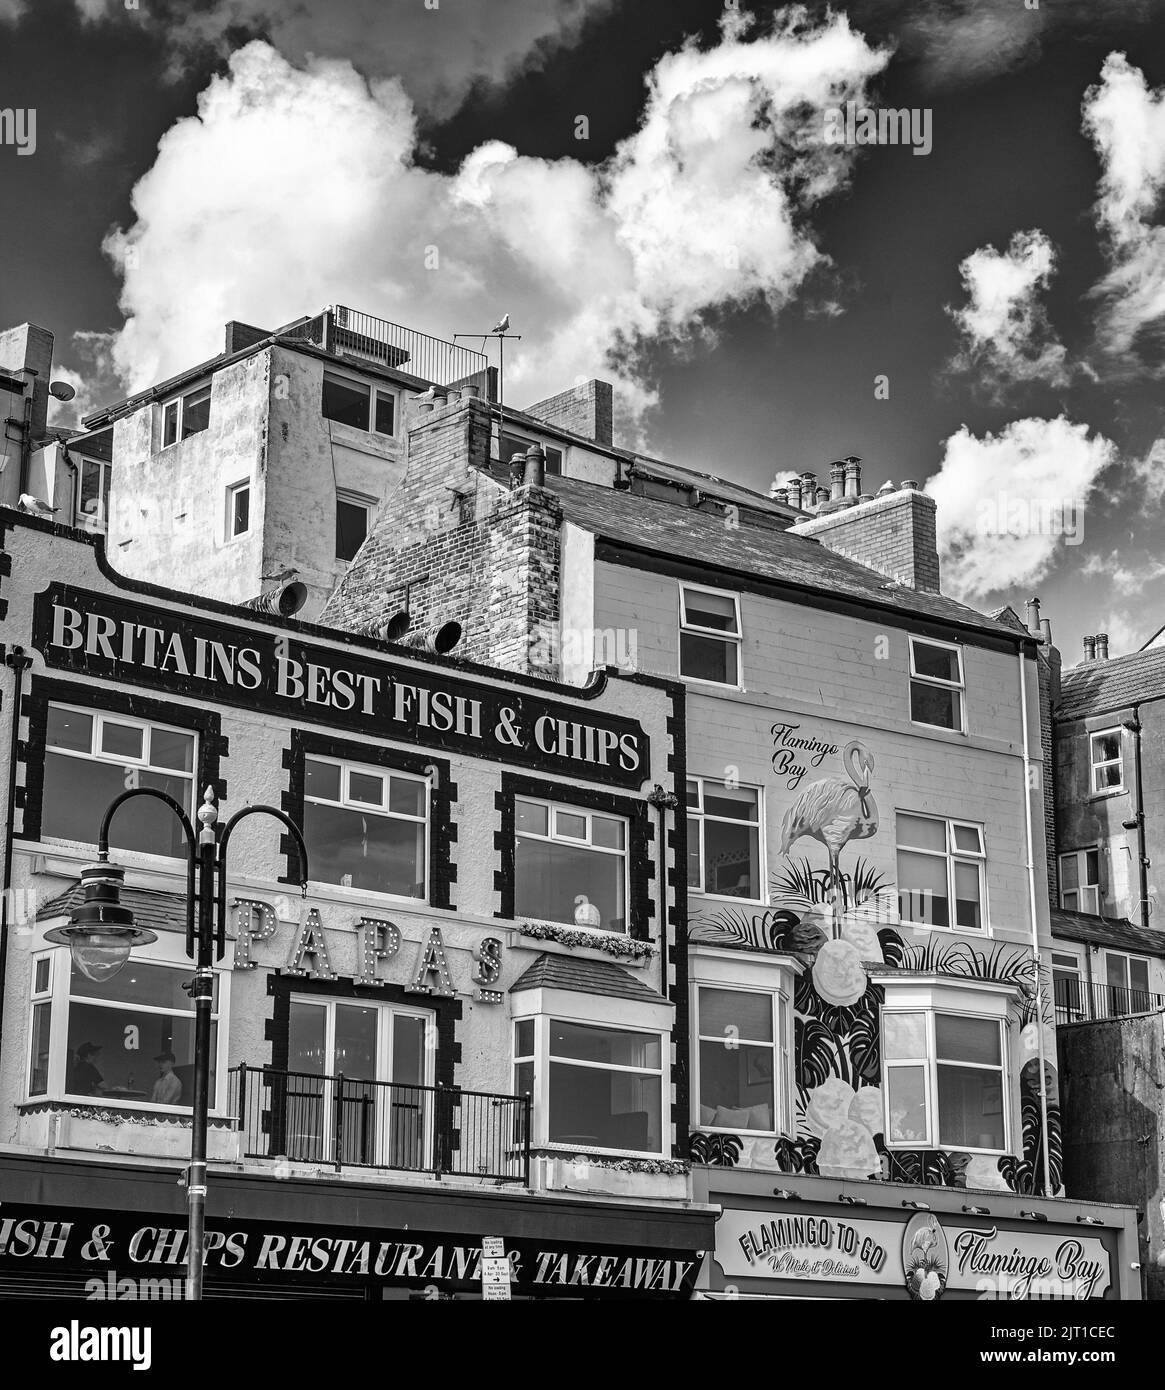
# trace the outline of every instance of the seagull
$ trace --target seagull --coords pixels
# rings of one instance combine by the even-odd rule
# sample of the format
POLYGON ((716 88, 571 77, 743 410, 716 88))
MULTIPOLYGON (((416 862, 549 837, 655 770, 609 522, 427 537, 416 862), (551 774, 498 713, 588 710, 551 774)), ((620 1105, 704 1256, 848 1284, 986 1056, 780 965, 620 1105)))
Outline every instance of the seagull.
POLYGON ((499 322, 491 331, 493 334, 499 334, 507 332, 510 326, 510 317, 507 311, 503 316, 499 322))
POLYGON ((276 574, 261 576, 262 581, 279 582, 283 582, 289 580, 300 572, 295 568, 284 568, 276 574))
POLYGON ((49 505, 33 495, 25 493, 20 495, 18 501, 18 509, 26 513, 42 516, 49 516, 55 514, 59 509, 49 505))

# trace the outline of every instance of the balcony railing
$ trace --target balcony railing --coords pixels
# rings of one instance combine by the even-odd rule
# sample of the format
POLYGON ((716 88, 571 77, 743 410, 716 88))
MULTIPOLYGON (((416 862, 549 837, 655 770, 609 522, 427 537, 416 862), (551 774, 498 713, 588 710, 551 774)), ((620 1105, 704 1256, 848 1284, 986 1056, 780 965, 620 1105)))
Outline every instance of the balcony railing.
POLYGON ((1054 981, 1055 1016, 1057 1025, 1119 1018, 1165 1010, 1165 996, 1139 989, 1065 979, 1054 981))
POLYGON ((445 386, 477 385, 483 399, 489 394, 488 359, 481 353, 343 306, 331 306, 316 317, 283 330, 283 336, 309 341, 331 353, 364 359, 409 374, 424 383, 445 386))
POLYGON ((339 1170, 346 1166, 484 1178, 528 1184, 530 1157, 530 1099, 442 1087, 431 1087, 241 1066, 230 1072, 232 1113, 238 1117, 244 1157, 330 1165, 339 1170))

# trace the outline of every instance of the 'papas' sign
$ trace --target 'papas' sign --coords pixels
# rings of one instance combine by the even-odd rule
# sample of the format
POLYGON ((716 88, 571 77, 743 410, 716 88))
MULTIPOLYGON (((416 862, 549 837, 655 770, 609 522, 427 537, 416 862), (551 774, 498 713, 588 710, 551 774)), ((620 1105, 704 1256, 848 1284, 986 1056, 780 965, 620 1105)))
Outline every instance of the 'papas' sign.
POLYGON ((36 597, 33 641, 49 666, 372 735, 552 770, 562 775, 632 787, 639 787, 650 772, 649 740, 638 721, 459 679, 442 672, 399 666, 382 659, 310 645, 276 630, 251 630, 198 618, 185 611, 156 609, 56 583, 36 597))

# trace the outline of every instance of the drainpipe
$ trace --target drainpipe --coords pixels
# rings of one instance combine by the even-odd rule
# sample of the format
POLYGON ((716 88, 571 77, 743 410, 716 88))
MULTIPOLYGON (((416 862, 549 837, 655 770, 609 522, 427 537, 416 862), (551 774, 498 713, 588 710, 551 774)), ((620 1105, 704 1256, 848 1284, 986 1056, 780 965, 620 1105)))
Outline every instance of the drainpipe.
POLYGON ((1149 930, 1150 909, 1147 871, 1149 862, 1146 847, 1142 768, 1142 726, 1139 715, 1140 703, 1132 705, 1132 719, 1123 726, 1132 732, 1134 738, 1136 793, 1134 821, 1122 823, 1125 829, 1136 827, 1138 835, 1138 852, 1141 926, 1149 930))
POLYGON ((1043 1031, 1042 962, 1038 934, 1037 898, 1035 876, 1031 797, 1032 786, 1025 656, 1022 645, 1018 652, 1023 740, 1024 795, 1025 799, 1026 865, 1028 878, 1033 957, 1035 973, 1036 1001, 1037 1048, 1039 1069, 1039 1093, 1041 1120, 1041 1147, 1045 1197, 1053 1197, 1050 1170, 1047 1090, 1043 1031))
POLYGON ((7 813, 4 848, 3 888, 0 892, 0 1045, 2 1045, 11 893, 18 735, 20 724, 20 711, 24 673, 32 664, 32 658, 18 645, 5 656, 4 662, 13 672, 12 714, 7 795, 7 813))

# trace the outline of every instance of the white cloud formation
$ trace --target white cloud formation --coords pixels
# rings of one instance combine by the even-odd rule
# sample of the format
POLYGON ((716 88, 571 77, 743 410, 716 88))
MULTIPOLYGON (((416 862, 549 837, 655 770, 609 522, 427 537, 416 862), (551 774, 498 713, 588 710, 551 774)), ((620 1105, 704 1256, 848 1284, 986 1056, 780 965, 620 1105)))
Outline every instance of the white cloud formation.
MULTIPOLYGON (((1083 109, 1083 128, 1094 144, 1102 163, 1095 217, 1111 267, 1092 292, 1101 303, 1097 337, 1103 351, 1117 357, 1137 357, 1138 340, 1146 330, 1165 328, 1165 226, 1154 220, 1160 212, 1165 185, 1165 89, 1151 90, 1142 71, 1130 64, 1124 54, 1113 53, 1105 60, 1099 83, 1086 92, 1083 109)), ((1163 370, 1160 357, 1154 369, 1163 370)))
POLYGON ((1087 425, 1074 424, 1062 416, 1054 419, 1028 418, 1012 422, 998 433, 978 438, 965 426, 947 440, 939 473, 928 481, 924 490, 936 500, 944 591, 970 602, 1038 581, 1053 568, 1065 545, 1079 544, 1084 537, 1089 495, 1101 473, 1117 460, 1116 445, 1101 435, 1089 437, 1087 425))
POLYGON ((1108 556, 1098 553, 1091 554, 1085 561, 1080 572, 1086 576, 1104 578, 1115 595, 1128 597, 1140 593, 1144 587, 1165 577, 1165 563, 1151 556, 1143 555, 1135 559, 1114 549, 1108 556))
POLYGON ((636 363, 638 345, 698 335, 709 311, 764 299, 775 311, 790 300, 822 257, 805 220, 816 201, 844 186, 853 152, 822 141, 822 107, 863 95, 866 81, 888 61, 838 16, 816 27, 794 10, 772 31, 750 39, 738 17, 727 21, 720 43, 704 52, 691 45, 663 58, 651 74, 640 126, 602 167, 530 158, 497 141, 482 145, 450 176, 418 167, 412 103, 395 79, 368 83, 345 62, 316 60, 299 70, 263 42, 246 45, 201 95, 197 117, 181 120, 162 138, 154 164, 133 191, 134 224, 109 236, 105 246, 123 275, 124 326, 114 344, 114 359, 127 388, 135 391, 214 354, 228 318, 272 327, 340 302, 440 336, 492 325, 505 309, 524 340, 506 355, 507 398, 522 405, 596 372, 613 377, 638 410, 653 399, 636 363))
POLYGON ((975 250, 960 263, 960 272, 969 301, 962 309, 947 308, 964 338, 963 346, 950 365, 956 371, 975 371, 978 381, 1002 393, 1010 383, 1043 380, 1054 386, 1066 386, 1071 376, 1066 365, 1066 348, 1055 338, 1038 297, 1047 287, 1056 268, 1056 250, 1042 230, 1015 232, 1006 251, 997 251, 993 245, 975 250))
POLYGON ((1145 625, 1144 620, 1127 609, 1110 608, 1093 626, 1096 632, 1107 634, 1109 639, 1109 658, 1137 652, 1148 639, 1151 631, 1145 625))

